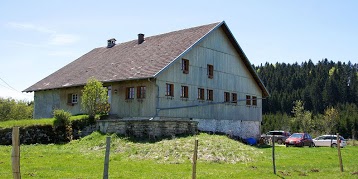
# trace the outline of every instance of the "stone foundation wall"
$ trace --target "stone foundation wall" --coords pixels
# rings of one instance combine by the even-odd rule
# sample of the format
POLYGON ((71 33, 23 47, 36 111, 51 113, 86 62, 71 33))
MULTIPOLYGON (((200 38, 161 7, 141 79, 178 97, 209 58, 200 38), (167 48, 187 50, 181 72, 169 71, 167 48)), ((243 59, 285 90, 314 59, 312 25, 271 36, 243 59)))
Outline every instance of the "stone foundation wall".
POLYGON ((153 138, 160 137, 166 137, 178 135, 193 135, 197 133, 197 128, 198 122, 190 120, 150 120, 146 119, 140 120, 130 120, 114 119, 112 120, 101 120, 97 121, 97 125, 99 130, 104 133, 115 133, 128 136, 153 138))
POLYGON ((260 130, 261 122, 259 121, 253 121, 231 120, 227 120, 207 119, 193 119, 193 120, 198 122, 198 130, 202 131, 206 131, 215 132, 225 133, 229 135, 237 136, 245 139, 253 137, 258 139, 260 136, 260 130))

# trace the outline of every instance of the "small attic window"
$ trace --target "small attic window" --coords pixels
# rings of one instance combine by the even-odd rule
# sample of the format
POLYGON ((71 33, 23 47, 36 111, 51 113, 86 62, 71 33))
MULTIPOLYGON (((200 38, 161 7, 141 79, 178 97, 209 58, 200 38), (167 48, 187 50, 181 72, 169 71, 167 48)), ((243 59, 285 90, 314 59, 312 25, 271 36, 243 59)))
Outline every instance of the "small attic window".
POLYGON ((214 74, 212 73, 214 73, 214 69, 213 65, 209 64, 207 64, 207 72, 208 78, 212 79, 214 74))
POLYGON ((111 47, 115 46, 115 41, 117 40, 113 38, 108 40, 107 41, 107 48, 111 48, 111 47))
POLYGON ((182 69, 182 70, 184 74, 188 74, 189 72, 189 60, 185 59, 182 59, 182 65, 181 63, 182 67, 181 65, 182 69))

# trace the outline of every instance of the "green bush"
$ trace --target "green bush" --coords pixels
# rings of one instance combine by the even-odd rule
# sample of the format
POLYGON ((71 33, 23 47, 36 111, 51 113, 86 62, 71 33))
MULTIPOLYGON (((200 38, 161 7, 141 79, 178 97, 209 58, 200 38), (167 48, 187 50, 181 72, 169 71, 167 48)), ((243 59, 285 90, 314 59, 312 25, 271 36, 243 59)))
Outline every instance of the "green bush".
POLYGON ((70 119, 71 115, 70 113, 63 110, 55 110, 54 113, 54 119, 55 117, 54 124, 54 129, 57 136, 59 136, 59 141, 54 141, 57 142, 67 142, 72 140, 73 136, 73 130, 72 128, 70 119))
POLYGON ((55 118, 54 122, 54 126, 55 128, 61 126, 66 126, 70 125, 71 121, 70 122, 71 115, 72 114, 63 110, 55 110, 54 113, 54 118, 55 118))

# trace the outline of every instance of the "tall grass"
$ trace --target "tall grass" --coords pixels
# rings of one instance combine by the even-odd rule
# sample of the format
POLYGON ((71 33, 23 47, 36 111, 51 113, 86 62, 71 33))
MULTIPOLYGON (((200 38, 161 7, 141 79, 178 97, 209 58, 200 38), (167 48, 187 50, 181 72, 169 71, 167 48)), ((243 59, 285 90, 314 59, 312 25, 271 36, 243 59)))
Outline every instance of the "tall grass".
MULTIPOLYGON (((155 142, 144 140, 136 140, 126 137, 112 135, 109 171, 109 178, 191 178, 191 164, 195 138, 199 140, 197 170, 197 178, 296 178, 304 176, 311 178, 357 178, 358 168, 358 147, 348 146, 342 149, 344 172, 340 174, 336 148, 327 147, 311 148, 305 147, 301 148, 276 146, 276 157, 277 175, 273 174, 271 154, 271 148, 259 148, 245 145, 224 136, 201 134, 196 136, 167 139, 155 142)), ((63 145, 21 145, 21 170, 22 178, 102 178, 106 135, 95 132, 86 137, 63 145)), ((11 178, 11 146, 0 146, 0 178, 11 178)))

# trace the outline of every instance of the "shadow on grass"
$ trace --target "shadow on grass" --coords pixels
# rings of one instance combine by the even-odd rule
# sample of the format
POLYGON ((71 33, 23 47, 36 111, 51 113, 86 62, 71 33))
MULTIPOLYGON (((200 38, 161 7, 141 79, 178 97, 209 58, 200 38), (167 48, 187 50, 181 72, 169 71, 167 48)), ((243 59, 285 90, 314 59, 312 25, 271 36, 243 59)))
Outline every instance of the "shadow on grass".
POLYGON ((252 147, 255 147, 259 149, 273 148, 271 147, 273 146, 266 144, 259 144, 252 147))
MULTIPOLYGON (((168 136, 163 136, 157 137, 159 136, 153 136, 155 137, 148 135, 140 136, 136 136, 128 134, 127 135, 121 134, 115 134, 116 136, 120 138, 124 138, 127 140, 131 142, 138 143, 154 143, 159 142, 163 140, 170 140, 180 138, 184 138, 194 136, 196 135, 190 134, 180 134, 168 136)), ((252 145, 248 144, 245 139, 241 138, 241 137, 229 135, 225 133, 215 132, 202 131, 198 131, 197 135, 199 135, 201 133, 212 135, 226 136, 228 139, 233 140, 246 145, 249 145, 256 148, 261 149, 272 148, 272 146, 264 143, 265 144, 260 144, 252 145)), ((114 135, 112 134, 108 134, 97 131, 103 135, 114 135)))
POLYGON ((114 135, 119 138, 123 138, 131 142, 136 143, 154 143, 159 142, 163 140, 170 140, 178 138, 183 138, 193 136, 195 135, 189 134, 180 134, 169 136, 159 136, 161 137, 155 136, 155 137, 143 136, 126 135, 120 134, 110 134, 102 133, 99 131, 102 135, 114 135))

